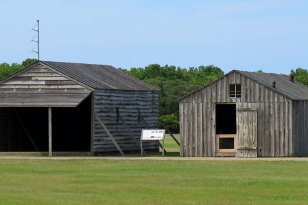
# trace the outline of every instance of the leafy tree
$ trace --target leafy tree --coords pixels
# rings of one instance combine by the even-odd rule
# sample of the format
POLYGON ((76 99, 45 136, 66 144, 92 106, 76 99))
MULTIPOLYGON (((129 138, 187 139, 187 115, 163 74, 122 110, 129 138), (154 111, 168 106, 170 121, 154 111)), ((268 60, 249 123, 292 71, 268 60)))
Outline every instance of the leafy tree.
POLYGON ((143 68, 121 69, 131 75, 152 85, 160 90, 160 111, 161 121, 169 126, 174 132, 179 132, 178 113, 179 108, 179 104, 178 100, 183 96, 193 91, 201 86, 203 86, 220 77, 224 74, 222 70, 218 67, 212 65, 208 66, 191 67, 187 69, 179 67, 166 65, 165 66, 161 66, 157 64, 152 64, 143 68))
POLYGON ((292 70, 291 71, 290 75, 293 75, 291 74, 295 75, 295 80, 296 80, 301 83, 308 86, 308 71, 305 69, 301 68, 297 68, 296 71, 292 70))
POLYGON ((1 80, 10 76, 19 71, 25 67, 35 62, 37 60, 35 59, 26 59, 20 64, 14 63, 10 64, 4 63, 0 64, 0 80, 1 80))
POLYGON ((167 126, 170 131, 173 132, 178 132, 179 130, 179 123, 178 118, 173 114, 169 114, 171 115, 163 115, 160 117, 160 121, 166 126, 167 126))

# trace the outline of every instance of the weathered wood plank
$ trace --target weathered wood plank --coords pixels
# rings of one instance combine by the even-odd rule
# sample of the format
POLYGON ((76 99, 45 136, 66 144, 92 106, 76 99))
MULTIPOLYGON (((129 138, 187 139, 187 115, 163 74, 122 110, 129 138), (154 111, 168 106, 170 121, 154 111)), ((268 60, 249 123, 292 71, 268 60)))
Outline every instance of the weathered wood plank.
POLYGON ((52 109, 50 106, 48 109, 48 147, 49 157, 51 157, 53 155, 52 150, 52 109))
POLYGON ((207 115, 207 103, 202 103, 202 121, 200 122, 202 127, 202 143, 203 141, 202 148, 202 156, 204 157, 208 156, 208 152, 207 145, 208 142, 207 137, 207 126, 206 126, 208 122, 207 115))
POLYGON ((124 153, 118 144, 116 140, 113 136, 109 131, 105 124, 101 121, 99 117, 96 116, 96 119, 104 129, 107 134, 111 139, 114 144, 119 152, 124 156, 124 153))
POLYGON ((275 93, 274 113, 274 128, 275 144, 274 146, 275 150, 275 156, 279 156, 280 155, 279 151, 281 150, 279 150, 280 146, 279 148, 280 143, 279 134, 279 120, 280 116, 279 109, 279 103, 277 103, 277 96, 275 93))
POLYGON ((189 134, 190 134, 188 129, 189 125, 189 117, 187 117, 191 114, 188 111, 188 103, 185 103, 184 106, 185 106, 184 109, 184 115, 182 116, 188 116, 183 119, 184 123, 183 129, 184 135, 183 140, 184 140, 182 144, 183 144, 184 148, 183 146, 184 157, 187 157, 188 156, 188 152, 189 144, 188 145, 189 134))
MULTIPOLYGON (((99 116, 103 120, 111 134, 112 134, 122 148, 123 152, 128 151, 140 151, 139 141, 141 134, 141 130, 147 128, 158 128, 159 112, 159 98, 158 93, 148 92, 126 92, 102 90, 96 90, 94 98, 95 104, 95 114, 99 116), (119 113, 127 125, 127 127, 117 120, 116 108, 119 108, 119 113), (128 125, 132 133, 136 136, 134 137, 126 131, 128 125)), ((106 132, 101 129, 99 123, 95 123, 95 132, 94 136, 95 140, 94 145, 94 149, 95 153, 117 151, 115 146, 109 143, 105 144, 99 143, 101 141, 105 141, 109 138, 106 132)), ((158 151, 158 144, 155 142, 144 142, 143 147, 146 150, 158 151)))
POLYGON ((272 91, 268 92, 270 93, 270 100, 271 98, 270 107, 270 137, 269 135, 270 139, 270 144, 271 156, 274 157, 275 155, 275 108, 274 95, 272 91))
POLYGON ((285 116, 286 110, 284 108, 284 103, 280 102, 278 103, 279 105, 279 156, 285 156, 285 152, 284 148, 285 142, 285 134, 284 130, 285 124, 284 125, 285 120, 285 116))
POLYGON ((238 129, 237 130, 237 140, 238 144, 236 156, 241 157, 257 157, 257 116, 256 105, 251 103, 238 103, 237 114, 238 129), (246 108, 247 109, 242 109, 242 108, 246 108))
POLYGON ((216 150, 216 105, 217 104, 213 103, 211 105, 211 119, 212 117, 211 122, 211 138, 212 148, 211 146, 212 152, 212 156, 216 156, 217 151, 216 150))
POLYGON ((264 145, 265 141, 264 136, 265 135, 264 130, 265 127, 264 120, 265 113, 264 112, 265 103, 258 103, 259 106, 257 114, 258 115, 257 118, 258 125, 257 126, 258 132, 257 130, 258 138, 258 142, 257 140, 258 146, 257 144, 258 152, 258 156, 262 157, 264 154, 265 147, 264 145))

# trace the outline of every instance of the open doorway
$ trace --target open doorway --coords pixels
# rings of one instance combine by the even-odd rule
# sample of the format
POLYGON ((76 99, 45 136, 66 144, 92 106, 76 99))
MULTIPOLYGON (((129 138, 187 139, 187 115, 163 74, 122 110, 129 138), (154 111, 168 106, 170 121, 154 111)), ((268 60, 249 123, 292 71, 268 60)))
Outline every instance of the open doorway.
MULTIPOLYGON (((0 152, 48 152, 48 108, 30 107, 18 107, 16 108, 0 108, 0 152)), ((79 106, 71 108, 52 108, 52 122, 53 126, 52 131, 52 143, 54 152, 90 152, 91 134, 91 96, 88 96, 79 106)))
POLYGON ((73 152, 90 152, 91 132, 91 96, 87 97, 78 107, 74 108, 52 108, 52 115, 53 131, 52 135, 53 145, 53 152, 67 152, 65 151, 73 152))
POLYGON ((216 144, 217 156, 235 156, 236 144, 237 144, 236 139, 236 104, 216 104, 216 144))
POLYGON ((1 114, 0 123, 0 152, 44 152, 48 151, 48 117, 47 108, 32 108, 28 107, 26 108, 0 108, 0 116, 1 114))

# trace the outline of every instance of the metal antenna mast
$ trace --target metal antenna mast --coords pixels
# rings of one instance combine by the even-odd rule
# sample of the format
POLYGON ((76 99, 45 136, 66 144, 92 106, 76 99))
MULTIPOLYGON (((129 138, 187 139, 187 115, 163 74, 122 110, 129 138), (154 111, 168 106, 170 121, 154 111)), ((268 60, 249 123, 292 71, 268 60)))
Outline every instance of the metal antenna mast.
POLYGON ((37 55, 37 59, 40 60, 40 33, 39 28, 40 30, 39 20, 37 20, 37 25, 36 25, 31 29, 35 32, 37 32, 37 35, 36 35, 32 38, 32 42, 35 42, 37 45, 37 49, 33 48, 32 52, 36 53, 37 55))

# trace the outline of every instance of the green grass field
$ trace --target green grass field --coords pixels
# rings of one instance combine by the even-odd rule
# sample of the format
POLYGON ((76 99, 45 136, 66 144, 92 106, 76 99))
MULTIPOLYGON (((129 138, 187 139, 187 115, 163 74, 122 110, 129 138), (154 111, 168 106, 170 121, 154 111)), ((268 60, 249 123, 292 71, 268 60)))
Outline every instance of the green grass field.
POLYGON ((77 160, 45 160, 41 159, 29 160, 0 159, 0 205, 20 204, 29 205, 33 204, 42 205, 69 204, 73 205, 96 204, 130 204, 134 205, 145 204, 233 204, 308 204, 308 162, 273 161, 166 161, 144 160, 89 159, 77 160))
MULTIPOLYGON (((0 205, 79 205, 126 204, 130 205, 157 204, 212 204, 216 205, 265 204, 308 204, 308 162, 290 161, 213 161, 146 160, 86 159, 53 160, 49 159, 0 159, 0 205)), ((166 136, 165 143, 168 155, 174 156, 179 155, 179 149, 170 136, 166 136)))

